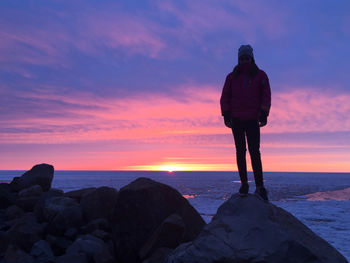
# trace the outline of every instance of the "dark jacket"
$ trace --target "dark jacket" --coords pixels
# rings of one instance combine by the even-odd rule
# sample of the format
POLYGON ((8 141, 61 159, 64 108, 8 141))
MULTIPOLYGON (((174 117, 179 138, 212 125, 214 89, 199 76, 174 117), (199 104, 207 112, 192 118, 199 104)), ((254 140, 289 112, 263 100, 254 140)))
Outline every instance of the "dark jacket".
POLYGON ((265 72, 259 69, 257 73, 252 77, 247 74, 247 72, 242 72, 235 78, 233 72, 227 75, 220 100, 222 116, 225 112, 229 112, 232 118, 237 118, 243 120, 258 120, 260 115, 261 111, 265 111, 268 116, 271 105, 271 93, 268 76, 265 72))

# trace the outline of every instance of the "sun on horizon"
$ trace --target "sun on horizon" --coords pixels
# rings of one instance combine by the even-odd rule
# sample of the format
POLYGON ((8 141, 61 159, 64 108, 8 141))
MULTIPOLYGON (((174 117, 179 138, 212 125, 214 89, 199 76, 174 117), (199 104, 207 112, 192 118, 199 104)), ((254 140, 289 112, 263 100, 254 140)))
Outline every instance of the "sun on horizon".
POLYGON ((131 166, 127 166, 125 170, 146 171, 165 171, 169 172, 182 171, 224 171, 228 169, 222 169, 226 167, 221 167, 221 165, 206 164, 194 163, 196 164, 184 163, 162 163, 158 164, 140 165, 131 166))

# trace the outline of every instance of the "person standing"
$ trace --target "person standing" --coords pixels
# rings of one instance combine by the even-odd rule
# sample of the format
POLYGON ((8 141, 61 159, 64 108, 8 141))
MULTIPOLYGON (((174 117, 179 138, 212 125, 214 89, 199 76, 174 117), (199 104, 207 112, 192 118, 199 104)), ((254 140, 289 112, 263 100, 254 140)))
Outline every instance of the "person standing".
POLYGON ((241 45, 238 51, 238 63, 234 68, 232 72, 227 75, 220 100, 221 112, 224 119, 225 126, 232 129, 236 150, 236 156, 241 185, 239 192, 240 196, 246 196, 249 191, 246 162, 246 139, 253 169, 256 188, 255 193, 267 202, 268 198, 267 191, 264 186, 262 164, 260 150, 260 127, 266 126, 271 104, 271 93, 268 76, 263 70, 259 69, 254 60, 253 49, 250 45, 241 45))

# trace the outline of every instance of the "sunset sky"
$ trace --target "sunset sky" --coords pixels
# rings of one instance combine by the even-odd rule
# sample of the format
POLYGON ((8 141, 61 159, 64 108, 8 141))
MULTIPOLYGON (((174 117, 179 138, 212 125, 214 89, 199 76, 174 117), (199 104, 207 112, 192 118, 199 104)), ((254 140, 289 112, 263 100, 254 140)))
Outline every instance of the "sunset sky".
POLYGON ((299 1, 159 0, 146 1, 78 0, 0 0, 0 170, 26 170, 38 163, 54 164, 56 170, 197 170, 228 171, 237 170, 232 132, 224 126, 219 101, 225 78, 237 62, 237 51, 241 44, 252 44, 257 65, 269 75, 272 94, 272 105, 267 126, 261 129, 261 149, 264 171, 350 172, 350 0, 331 1, 321 0, 299 1))

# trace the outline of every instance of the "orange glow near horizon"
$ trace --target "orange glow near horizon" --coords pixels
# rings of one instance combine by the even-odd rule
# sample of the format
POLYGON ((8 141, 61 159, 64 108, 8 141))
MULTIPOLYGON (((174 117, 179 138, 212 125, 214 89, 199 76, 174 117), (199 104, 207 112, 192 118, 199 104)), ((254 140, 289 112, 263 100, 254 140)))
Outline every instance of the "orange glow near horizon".
MULTIPOLYGON (((86 170, 115 171, 164 171, 168 172, 185 171, 218 171, 237 172, 237 168, 236 163, 232 161, 232 163, 218 164, 213 163, 209 164, 197 163, 190 163, 168 164, 170 163, 159 164, 124 166, 116 167, 111 169, 104 166, 99 166, 95 164, 79 166, 60 163, 61 162, 44 162, 45 163, 53 164, 56 170, 61 170, 82 171, 86 170)), ((350 165, 347 161, 332 162, 321 164, 318 162, 299 162, 298 160, 290 161, 286 161, 282 159, 274 158, 274 162, 269 162, 269 158, 263 157, 263 162, 264 172, 309 172, 350 173, 350 165)), ((7 168, 0 170, 29 170, 34 165, 42 162, 36 162, 32 163, 28 163, 15 169, 7 168)), ((249 158, 247 155, 247 167, 248 171, 252 171, 249 158)))
POLYGON ((141 165, 125 167, 126 168, 122 170, 134 170, 155 171, 166 171, 170 172, 179 171, 226 171, 226 165, 212 164, 203 164, 199 163, 195 164, 177 164, 173 163, 175 164, 169 164, 141 165))

